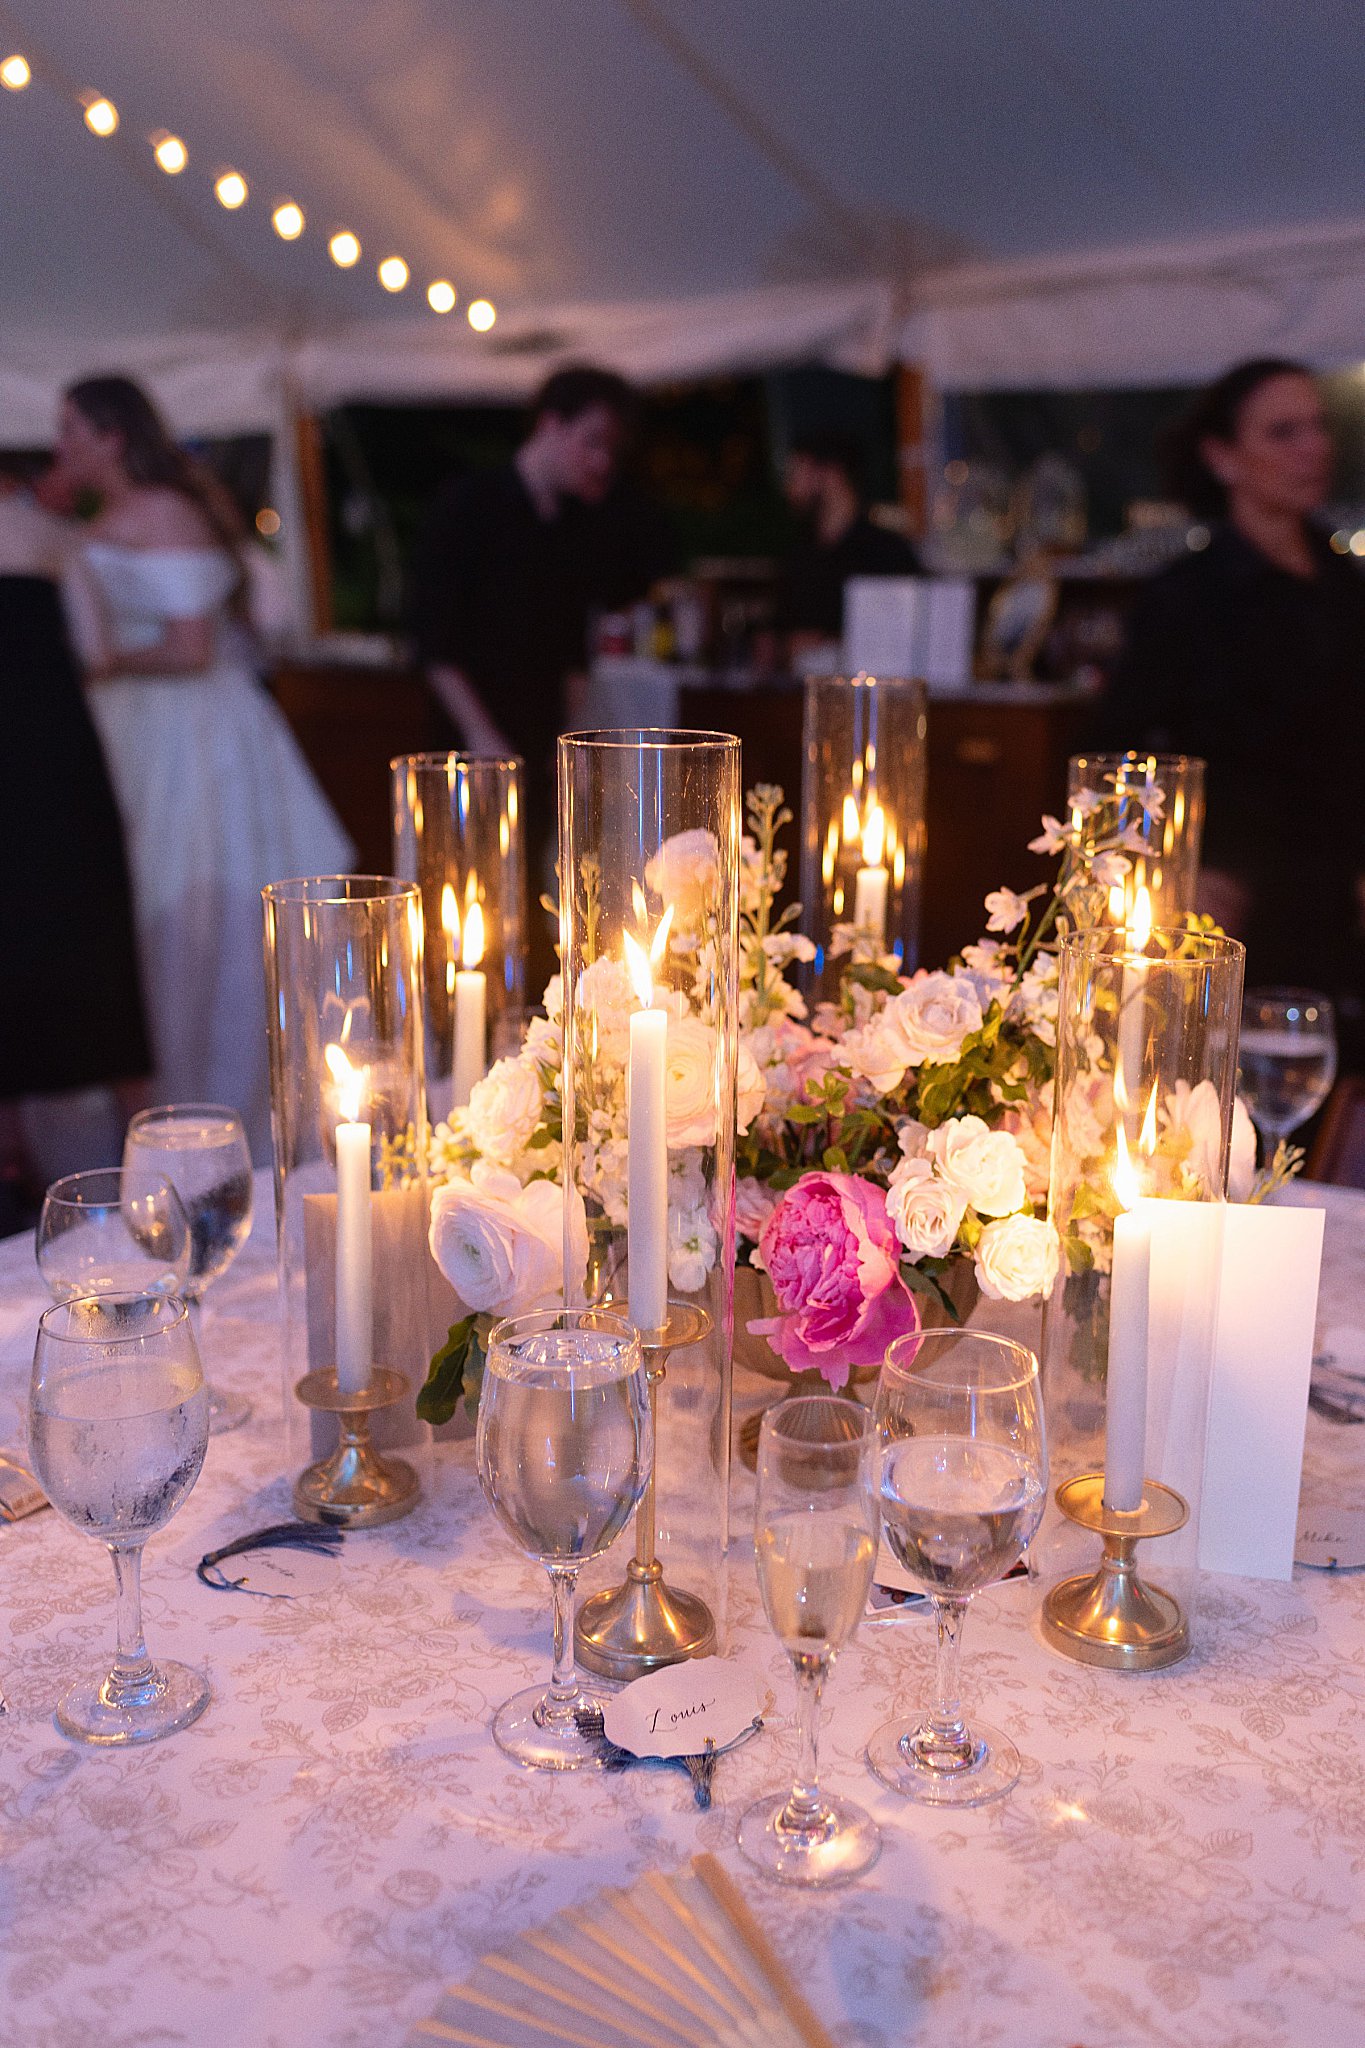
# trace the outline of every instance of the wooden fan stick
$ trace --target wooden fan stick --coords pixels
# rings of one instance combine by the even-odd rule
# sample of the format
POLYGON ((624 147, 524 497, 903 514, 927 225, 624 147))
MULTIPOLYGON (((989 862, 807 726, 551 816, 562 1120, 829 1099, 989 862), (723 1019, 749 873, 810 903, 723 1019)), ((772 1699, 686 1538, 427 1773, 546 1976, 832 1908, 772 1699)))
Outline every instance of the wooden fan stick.
POLYGON ((608 1953, 629 1971, 642 1977, 652 1984, 666 1997, 682 2005, 695 2019, 714 2033, 714 2019, 691 1995, 684 1987, 676 1985, 605 1931, 579 1915, 571 1915, 573 1921, 587 1937, 608 1953))
POLYGON ((459 1996, 464 2000, 501 2018, 516 2020, 523 2029, 531 2025, 548 2037, 569 2044, 571 2048, 601 2048, 601 2033, 585 2034, 571 2027, 530 2015, 522 2008, 497 1999, 467 1983, 460 1987, 459 1996))
POLYGON ((635 1900, 623 1895, 616 1902, 618 1910, 684 1974, 731 2020, 738 2021, 746 2018, 746 2007, 738 2003, 723 1987, 718 1985, 679 1948, 669 1940, 663 1930, 651 1923, 635 1900))
POLYGON ((704 1852, 693 1859, 693 1867, 704 1886, 733 1923, 740 1939, 771 1986, 777 2000, 808 2048, 836 2048, 834 2041, 792 1985, 787 1972, 755 1920, 736 1886, 713 1855, 704 1852))
POLYGON ((524 1937, 529 1944, 546 1954, 562 1966, 642 2014, 656 2030, 661 2029, 673 2035, 686 2048, 693 2048, 697 2038, 695 2033, 682 2030, 658 2011, 657 2002, 653 2002, 608 1975, 543 1932, 534 1932, 524 1937))
POLYGON ((755 2014, 761 2014, 765 2009, 754 1996, 749 1982, 696 1912, 668 1881, 655 1872, 650 1874, 646 1881, 662 1902, 677 1918, 736 1989, 744 1997, 755 2014))
MULTIPOLYGON (((562 1987, 549 1985, 511 1958, 503 1955, 491 1955, 484 1958, 483 1966, 507 1977, 530 1991, 542 2002, 547 2000, 589 2019, 599 2028, 608 2027, 615 2036, 626 2035, 626 2025, 604 2017, 600 2004, 562 1987)), ((614 1997, 620 1997, 619 1988, 608 1983, 603 1987, 614 1997)), ((603 2048, 599 2036, 598 2048, 603 2048)))

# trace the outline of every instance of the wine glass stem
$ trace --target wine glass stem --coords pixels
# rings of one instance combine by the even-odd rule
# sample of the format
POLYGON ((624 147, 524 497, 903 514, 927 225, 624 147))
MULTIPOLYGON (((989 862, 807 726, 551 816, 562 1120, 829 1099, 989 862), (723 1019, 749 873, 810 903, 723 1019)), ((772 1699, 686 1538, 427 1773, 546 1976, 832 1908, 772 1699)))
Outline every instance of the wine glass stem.
POLYGON ((828 1658, 808 1655, 793 1655, 792 1661, 797 1690, 798 1761, 793 1786, 780 1819, 784 1827, 795 1829, 811 1828, 821 1823, 822 1811, 818 1782, 819 1724, 823 1687, 828 1667, 828 1658))
POLYGON ((955 1759, 970 1760, 972 1748, 960 1708, 960 1643, 968 1603, 965 1598, 936 1598, 934 1602, 937 1637, 933 1702, 926 1729, 933 1748, 945 1765, 951 1765, 955 1759))
POLYGON ((549 1568, 552 1596, 553 1657, 551 1681, 543 1704, 545 1721, 552 1723, 572 1723, 578 1690, 574 1659, 574 1613, 577 1569, 560 1566, 549 1568))
POLYGON ((146 1649, 142 1626, 140 1581, 143 1544, 109 1544, 115 1574, 117 1593, 117 1655, 112 1669, 102 1688, 109 1704, 132 1706, 145 1703, 153 1691, 153 1667, 146 1649))

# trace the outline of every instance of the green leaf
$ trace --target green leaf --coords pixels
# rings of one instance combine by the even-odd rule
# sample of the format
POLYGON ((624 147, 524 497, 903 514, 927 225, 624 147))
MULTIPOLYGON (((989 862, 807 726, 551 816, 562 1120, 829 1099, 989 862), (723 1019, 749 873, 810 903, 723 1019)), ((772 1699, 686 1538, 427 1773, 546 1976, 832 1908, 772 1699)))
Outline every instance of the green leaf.
POLYGON ((419 1418, 433 1426, 450 1421, 460 1400, 471 1347, 478 1348, 474 1333, 475 1319, 471 1315, 450 1326, 446 1342, 433 1356, 426 1381, 416 1397, 416 1410, 419 1418))
POLYGON ((912 1291, 926 1295, 938 1301, 946 1312, 954 1325, 961 1325, 961 1317, 956 1306, 933 1274, 907 1260, 903 1260, 899 1269, 901 1278, 912 1291))
POLYGON ((901 983, 897 976, 873 962, 866 962, 851 966, 846 970, 844 979, 872 992, 879 992, 894 996, 901 992, 901 983))
POLYGON ((849 1170, 848 1156, 842 1147, 833 1145, 825 1148, 822 1157, 822 1162, 826 1171, 847 1174, 849 1170))

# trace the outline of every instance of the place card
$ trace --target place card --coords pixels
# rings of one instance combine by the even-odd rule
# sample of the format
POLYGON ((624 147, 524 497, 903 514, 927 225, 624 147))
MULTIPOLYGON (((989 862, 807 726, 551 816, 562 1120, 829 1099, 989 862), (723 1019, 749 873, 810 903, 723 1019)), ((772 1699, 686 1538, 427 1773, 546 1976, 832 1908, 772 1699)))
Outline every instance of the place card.
POLYGON ((1302 1508, 1293 1559, 1298 1564, 1321 1570, 1352 1570, 1365 1567, 1365 1510, 1315 1504, 1302 1508))
POLYGON ((743 1735, 768 1708, 771 1695, 761 1675, 750 1667, 718 1658, 690 1659, 650 1672, 604 1700, 604 1728, 608 1740, 638 1757, 668 1759, 702 1754, 709 1739, 718 1752, 743 1735))

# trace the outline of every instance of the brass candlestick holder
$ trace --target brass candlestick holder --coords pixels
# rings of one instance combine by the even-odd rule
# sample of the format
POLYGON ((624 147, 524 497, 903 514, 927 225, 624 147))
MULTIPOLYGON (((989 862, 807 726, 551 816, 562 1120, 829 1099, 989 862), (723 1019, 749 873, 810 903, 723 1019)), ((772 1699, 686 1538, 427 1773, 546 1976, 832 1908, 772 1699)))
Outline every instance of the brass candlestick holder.
POLYGON ((1134 1555, 1139 1540, 1172 1535, 1188 1521, 1189 1505, 1175 1490, 1146 1479, 1141 1505, 1130 1513, 1107 1509, 1103 1502, 1104 1474, 1089 1472, 1059 1486, 1055 1498, 1062 1513, 1078 1526, 1098 1532, 1103 1540, 1103 1555, 1097 1571, 1064 1579, 1044 1598, 1040 1630, 1048 1645, 1077 1661, 1112 1670, 1153 1671, 1179 1662, 1190 1648, 1188 1623, 1178 1601, 1166 1590, 1140 1580, 1134 1555))
POLYGON ((303 1520, 350 1528, 374 1527, 403 1517, 415 1506, 420 1495, 419 1476, 404 1459, 381 1456, 371 1438, 371 1415, 410 1397, 411 1389, 403 1375, 383 1367, 372 1367, 367 1384, 354 1394, 340 1391, 335 1365, 309 1372, 295 1386, 296 1397, 308 1408, 339 1417, 340 1440, 334 1453, 306 1468, 296 1481, 293 1496, 295 1512, 303 1520))
POLYGON ((691 1303, 669 1302, 667 1323, 662 1329, 640 1334, 649 1391, 651 1474, 637 1512, 635 1551, 623 1585, 594 1595, 580 1607, 575 1624, 575 1657, 580 1666, 598 1676, 626 1682, 664 1665, 715 1653, 716 1633, 713 1615, 701 1598, 666 1585, 656 1553, 655 1478, 659 1386, 666 1374, 668 1354, 703 1340, 712 1329, 710 1314, 691 1303))

